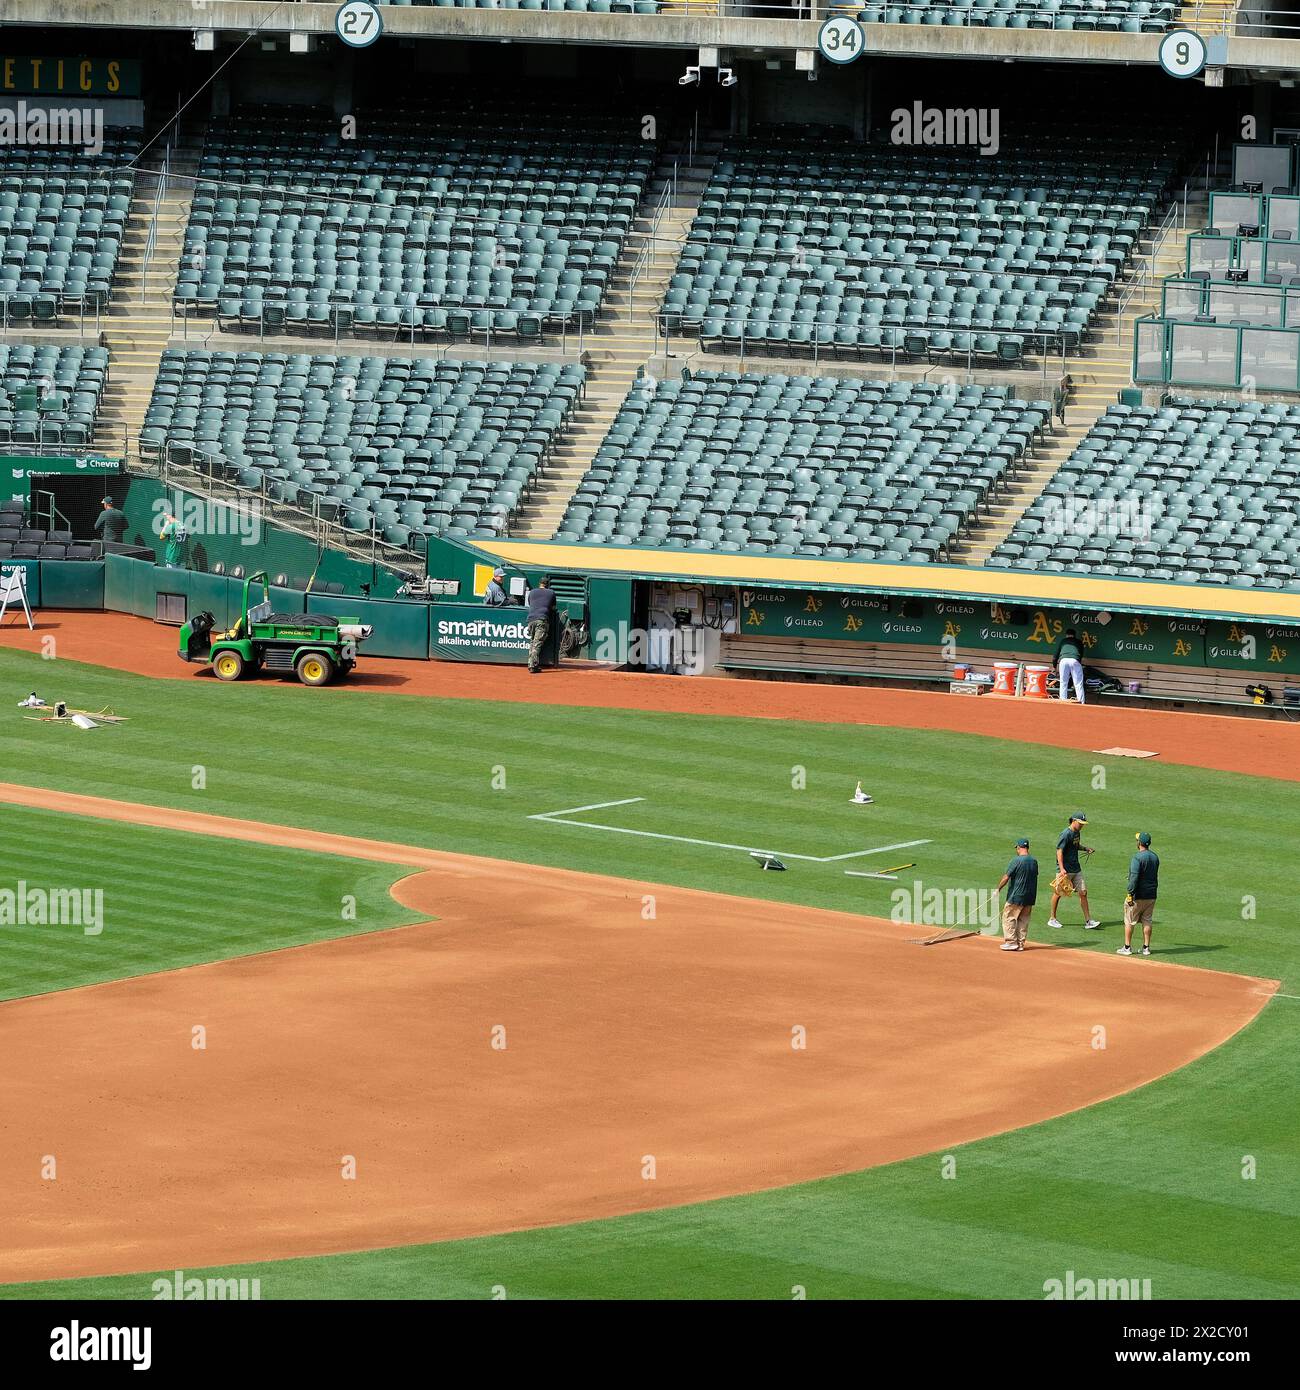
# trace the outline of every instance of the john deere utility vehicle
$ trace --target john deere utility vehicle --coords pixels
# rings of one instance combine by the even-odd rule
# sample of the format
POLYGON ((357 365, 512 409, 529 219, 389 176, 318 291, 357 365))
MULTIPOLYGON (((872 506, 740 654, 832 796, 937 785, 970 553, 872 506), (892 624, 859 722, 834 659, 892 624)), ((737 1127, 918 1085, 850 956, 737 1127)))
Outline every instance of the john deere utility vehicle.
POLYGON ((265 671, 295 674, 304 685, 321 686, 350 672, 356 664, 357 646, 372 634, 371 626, 321 614, 303 613, 273 614, 267 573, 258 571, 243 581, 242 615, 227 632, 215 631, 215 616, 207 612, 197 614, 180 628, 179 655, 187 662, 210 663, 216 678, 228 682, 265 671), (261 601, 250 605, 251 588, 259 582, 263 588, 261 601))

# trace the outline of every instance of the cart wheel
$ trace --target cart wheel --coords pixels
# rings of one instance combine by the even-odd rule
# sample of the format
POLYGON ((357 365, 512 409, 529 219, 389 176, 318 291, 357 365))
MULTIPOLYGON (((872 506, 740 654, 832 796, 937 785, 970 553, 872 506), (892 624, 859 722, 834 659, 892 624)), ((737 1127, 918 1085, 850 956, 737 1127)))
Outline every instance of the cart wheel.
POLYGON ((301 683, 310 686, 323 686, 329 682, 334 673, 334 665, 327 656, 317 653, 308 653, 301 658, 297 665, 297 676, 301 683))
POLYGON ((213 670, 216 677, 224 681, 234 681, 240 679, 245 669, 245 661, 239 652, 234 650, 226 650, 219 653, 213 662, 213 670))

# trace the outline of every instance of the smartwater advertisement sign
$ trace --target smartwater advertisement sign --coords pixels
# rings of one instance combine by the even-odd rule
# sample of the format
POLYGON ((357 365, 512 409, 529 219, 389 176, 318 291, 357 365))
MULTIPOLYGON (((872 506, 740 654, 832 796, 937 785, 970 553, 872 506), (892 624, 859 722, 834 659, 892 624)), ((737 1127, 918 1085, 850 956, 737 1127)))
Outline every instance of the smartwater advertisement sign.
MULTIPOLYGON (((430 655, 437 659, 520 664, 526 664, 530 642, 527 629, 526 611, 523 607, 490 608, 480 605, 434 605, 431 615, 430 638, 430 655)), ((557 635, 554 626, 542 657, 544 665, 555 665, 557 635)))

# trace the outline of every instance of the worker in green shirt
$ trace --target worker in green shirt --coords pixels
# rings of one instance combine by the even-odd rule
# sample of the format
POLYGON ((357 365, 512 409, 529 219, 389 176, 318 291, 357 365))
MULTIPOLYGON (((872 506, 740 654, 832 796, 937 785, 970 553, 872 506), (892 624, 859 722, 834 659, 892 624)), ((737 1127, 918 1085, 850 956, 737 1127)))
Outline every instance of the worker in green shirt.
POLYGON ((1101 928, 1100 920, 1091 917, 1086 881, 1079 858, 1081 851, 1090 856, 1094 850, 1081 844, 1082 827, 1088 822, 1084 813, 1073 813, 1067 826, 1059 835, 1056 847, 1057 875, 1053 877, 1051 911, 1047 925, 1055 930, 1063 927, 1056 914, 1061 896, 1071 890, 1078 894, 1084 917, 1084 928, 1089 931, 1101 928), (1068 878, 1069 883, 1062 888, 1061 878, 1068 878))
POLYGON ((164 565, 175 570, 183 567, 185 535, 175 515, 166 514, 160 536, 164 544, 164 565))
POLYGON ((1141 954, 1148 957, 1151 953, 1150 948, 1154 905, 1158 892, 1159 857, 1151 848, 1151 835, 1140 831, 1136 836, 1138 849, 1130 861, 1127 890, 1124 909, 1124 945, 1116 951, 1119 955, 1132 955, 1132 938, 1135 925, 1141 923, 1143 942, 1141 954))
POLYGON ((1000 948, 1005 951, 1024 951, 1029 921, 1036 898, 1038 874, 1038 861, 1029 853, 1029 840, 1022 838, 1016 842, 1015 851, 1016 856, 1008 865, 995 890, 999 893, 1005 885, 1008 889, 1007 898, 1002 915, 1004 940, 1000 948))
POLYGON ((1076 700, 1081 704, 1085 703, 1084 675, 1082 662, 1083 645, 1075 630, 1071 628, 1066 630, 1058 642, 1054 656, 1058 679, 1058 696, 1061 701, 1068 701, 1071 683, 1074 687, 1076 700))

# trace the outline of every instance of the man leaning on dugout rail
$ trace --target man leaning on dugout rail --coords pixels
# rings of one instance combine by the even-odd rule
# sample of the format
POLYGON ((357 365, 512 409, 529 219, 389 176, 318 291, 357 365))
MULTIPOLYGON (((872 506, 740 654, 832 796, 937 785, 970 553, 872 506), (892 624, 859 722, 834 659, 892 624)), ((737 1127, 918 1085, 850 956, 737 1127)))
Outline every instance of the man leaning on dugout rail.
POLYGON ((505 574, 503 569, 497 568, 487 586, 484 594, 483 603, 488 606, 505 606, 507 602, 507 596, 505 588, 505 574))

